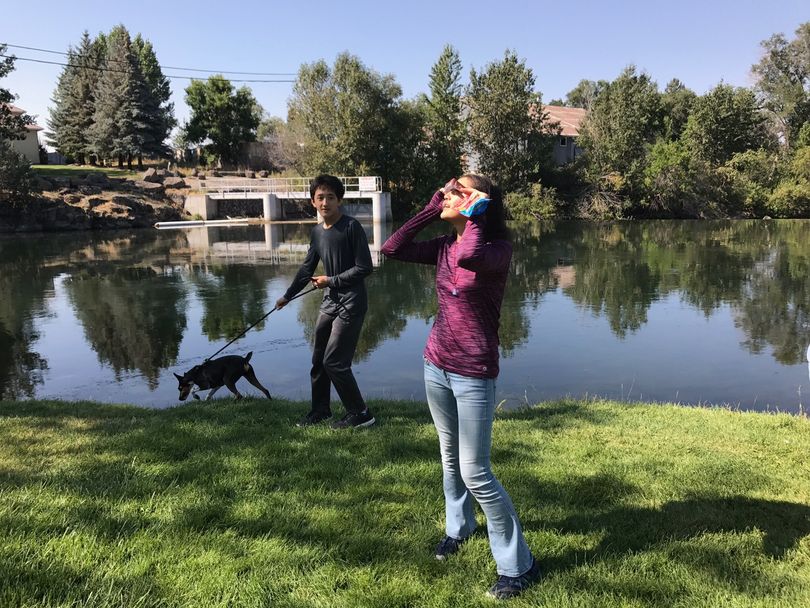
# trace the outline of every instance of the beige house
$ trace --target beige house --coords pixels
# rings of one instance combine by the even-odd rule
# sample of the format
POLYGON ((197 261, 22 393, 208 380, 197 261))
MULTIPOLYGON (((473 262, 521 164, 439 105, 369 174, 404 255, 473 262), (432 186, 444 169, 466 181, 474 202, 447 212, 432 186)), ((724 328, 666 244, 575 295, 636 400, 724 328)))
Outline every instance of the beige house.
MULTIPOLYGON (((19 153, 31 163, 36 164, 40 163, 39 154, 39 145, 38 134, 43 128, 35 124, 28 124, 26 128, 25 138, 20 140, 11 140, 12 149, 19 153)), ((6 104, 12 115, 20 115, 25 114, 25 110, 10 104, 6 104)))
POLYGON ((546 121, 550 123, 558 123, 561 129, 554 146, 553 157, 556 165, 562 165, 571 162, 581 155, 582 151, 576 143, 582 124, 588 112, 583 108, 543 105, 542 109, 547 115, 546 121))

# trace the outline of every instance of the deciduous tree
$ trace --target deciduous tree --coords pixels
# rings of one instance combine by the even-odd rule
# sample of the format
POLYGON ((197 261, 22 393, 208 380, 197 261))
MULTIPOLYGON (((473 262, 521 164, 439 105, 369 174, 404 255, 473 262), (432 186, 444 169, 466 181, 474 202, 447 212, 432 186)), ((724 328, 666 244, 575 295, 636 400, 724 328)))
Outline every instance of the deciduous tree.
POLYGON ((465 99, 469 112, 469 137, 472 150, 477 159, 478 169, 498 181, 507 192, 524 187, 537 172, 539 164, 547 159, 548 149, 542 137, 542 126, 545 115, 540 109, 541 95, 534 90, 535 79, 532 70, 512 51, 506 51, 503 60, 490 63, 480 72, 472 69, 465 99))
POLYGON ((578 143, 586 151, 587 173, 590 181, 600 188, 608 176, 615 175, 620 185, 617 189, 629 195, 640 187, 648 149, 661 132, 661 102, 656 83, 645 73, 637 73, 635 66, 630 65, 598 95, 584 123, 578 143))
POLYGON ((288 107, 288 123, 300 138, 302 169, 309 173, 325 171, 341 174, 362 174, 370 172, 380 174, 387 181, 399 172, 401 139, 405 134, 403 127, 407 122, 400 111, 401 89, 392 75, 382 75, 367 67, 355 56, 345 52, 337 57, 332 69, 323 60, 301 66, 288 107))
POLYGON ((589 110, 598 96, 605 88, 609 83, 604 80, 595 81, 583 79, 572 90, 567 93, 566 98, 565 106, 583 108, 589 110))
POLYGON ((716 165, 721 165, 730 159, 736 153, 770 147, 774 142, 769 137, 764 114, 759 110, 755 96, 751 90, 743 88, 737 88, 721 83, 706 94, 695 101, 694 107, 685 127, 683 138, 692 149, 693 153, 716 165))
MULTIPOLYGON (((12 114, 7 104, 11 104, 16 97, 7 89, 0 87, 0 140, 19 139, 25 135, 25 126, 33 122, 30 116, 22 115, 12 114)), ((7 57, 0 57, 0 80, 14 70, 14 57, 5 56, 7 57)), ((6 55, 7 46, 0 43, 0 55, 6 55)))
POLYGON ((762 59, 751 68, 756 80, 756 90, 763 105, 773 116, 778 126, 778 131, 787 145, 792 147, 794 139, 802 125, 810 119, 810 22, 806 22, 797 27, 795 39, 788 41, 783 34, 776 34, 761 43, 764 53, 762 59))
POLYGON ((186 102, 191 110, 191 116, 184 128, 187 143, 206 144, 218 159, 227 163, 236 163, 240 146, 244 142, 255 141, 257 129, 261 120, 262 110, 249 88, 244 87, 234 90, 232 83, 221 75, 213 75, 205 81, 195 80, 186 88, 186 102))

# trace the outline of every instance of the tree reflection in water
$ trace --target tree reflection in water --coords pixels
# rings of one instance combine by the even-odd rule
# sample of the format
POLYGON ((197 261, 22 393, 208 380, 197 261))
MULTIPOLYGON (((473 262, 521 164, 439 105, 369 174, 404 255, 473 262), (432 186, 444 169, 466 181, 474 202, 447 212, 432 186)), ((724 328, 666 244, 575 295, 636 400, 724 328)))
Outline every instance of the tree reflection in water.
MULTIPOLYGON (((576 222, 512 224, 515 252, 500 319, 502 353, 517 356, 531 338, 531 319, 543 314, 544 298, 553 291, 593 316, 605 318, 614 336, 622 342, 645 326, 653 303, 673 296, 708 318, 721 308, 729 309, 742 336, 741 347, 751 354, 768 353, 783 366, 803 362, 810 338, 810 221, 639 221, 597 224, 576 222)), ((290 253, 305 248, 310 225, 280 229, 271 234, 283 247, 254 259, 230 259, 195 250, 185 232, 142 231, 131 233, 0 238, 0 394, 5 398, 33 397, 49 371, 48 354, 37 344, 58 284, 62 285, 93 352, 120 377, 126 371, 140 372, 154 388, 162 371, 175 363, 187 327, 189 306, 198 301, 201 307, 200 332, 211 343, 231 338, 270 309, 281 285, 287 285, 301 260, 290 253)), ((383 261, 368 280, 370 307, 357 353, 357 361, 365 361, 380 345, 401 336, 410 320, 431 324, 436 308, 433 267, 383 261)), ((315 295, 301 300, 298 319, 303 336, 310 341, 320 298, 315 295)), ((266 238, 260 226, 245 239, 266 238)), ((423 239, 445 228, 437 224, 423 239)), ((222 239, 242 233, 222 231, 222 239)))

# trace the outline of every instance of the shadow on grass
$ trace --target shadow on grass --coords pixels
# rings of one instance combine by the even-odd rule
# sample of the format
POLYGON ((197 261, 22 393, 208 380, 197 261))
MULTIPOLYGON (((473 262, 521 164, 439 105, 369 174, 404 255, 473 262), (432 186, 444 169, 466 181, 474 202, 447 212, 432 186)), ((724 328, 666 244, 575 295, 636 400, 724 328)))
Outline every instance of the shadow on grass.
MULTIPOLYGON (((326 428, 298 429, 293 424, 303 413, 287 402, 249 400, 239 403, 194 404, 160 412, 146 410, 52 404, 49 408, 40 404, 14 414, 29 418, 25 427, 59 436, 64 430, 92 440, 77 451, 63 445, 64 462, 50 469, 34 468, 27 474, 14 470, 0 470, 0 482, 7 486, 44 487, 67 500, 49 515, 33 520, 20 511, 2 513, 0 528, 44 537, 62 534, 66 521, 109 541, 154 528, 177 534, 223 531, 253 539, 274 536, 295 547, 314 547, 322 554, 332 554, 348 563, 367 564, 375 556, 386 556, 386 561, 407 564, 414 562, 375 514, 390 511, 410 528, 403 506, 428 486, 440 495, 438 444, 432 434, 418 429, 430 424, 425 408, 387 406, 379 429, 343 433, 326 428), (154 516, 146 506, 154 501, 164 504, 162 516, 154 516), (408 430, 395 434, 382 432, 387 424, 408 430), (352 512, 361 516, 357 522, 346 519, 352 512), (120 505, 140 505, 122 511, 120 505), (397 466, 389 471, 382 468, 393 463, 397 466)), ((31 443, 29 437, 14 438, 26 460, 37 461, 44 446, 31 443)))
MULTIPOLYGON (((552 525, 566 533, 585 533, 601 531, 605 534, 594 553, 618 553, 643 551, 663 542, 692 539, 703 534, 724 533, 744 533, 756 530, 762 533, 762 553, 774 558, 782 558, 786 552, 796 547, 804 536, 810 535, 810 506, 798 503, 754 499, 743 496, 724 498, 694 498, 666 503, 658 509, 616 507, 604 513, 590 516, 576 515, 552 525)), ((569 560, 563 558, 558 562, 558 567, 565 567, 569 560)))
MULTIPOLYGON (((0 416, 27 416, 42 433, 75 432, 92 441, 80 450, 62 450, 68 465, 52 469, 0 470, 0 481, 6 487, 43 487, 69 499, 55 508, 40 500, 45 516, 32 520, 24 510, 3 513, 0 528, 45 538, 63 533, 66 522, 111 541, 143 530, 182 537, 223 530, 249 540, 275 536, 289 546, 292 555, 299 549, 355 567, 381 561, 393 567, 431 572, 434 566, 417 539, 436 533, 430 513, 441 517, 441 483, 438 445, 425 404, 371 403, 381 420, 379 428, 350 433, 293 427, 302 412, 300 403, 249 401, 197 404, 161 411, 74 404, 32 404, 32 408, 0 406, 0 416), (171 505, 157 518, 147 507, 154 499, 171 505), (118 506, 135 500, 140 508, 122 512, 118 506)), ((708 496, 669 502, 658 508, 629 507, 624 504, 641 490, 615 475, 600 473, 590 476, 531 482, 509 489, 518 506, 544 503, 565 514, 555 521, 523 519, 527 532, 548 528, 563 541, 562 553, 540 559, 548 573, 572 571, 592 562, 624 560, 630 555, 665 552, 669 559, 701 569, 741 589, 758 580, 768 586, 772 576, 756 571, 756 560, 747 562, 708 539, 711 534, 745 534, 760 530, 763 539, 754 554, 780 560, 810 532, 810 506, 738 496, 723 498, 708 496), (599 537, 598 545, 584 552, 565 548, 567 534, 599 537)), ((520 421, 542 430, 554 431, 584 423, 609 423, 609 410, 585 407, 575 402, 563 402, 498 415, 508 422, 520 421)), ((496 452, 495 464, 514 466, 531 459, 538 447, 516 440, 496 452)), ((29 445, 23 453, 35 455, 43 448, 29 445)), ((22 447, 30 437, 11 438, 22 447)), ((638 595, 630 589, 616 590, 624 595, 638 595)))
MULTIPOLYGON (((718 585, 730 587, 755 596, 791 586, 790 574, 763 566, 772 560, 782 560, 810 534, 810 506, 782 501, 755 499, 743 496, 725 498, 699 497, 665 503, 661 508, 639 508, 615 506, 605 512, 593 515, 577 514, 548 525, 562 534, 602 535, 596 548, 585 552, 569 550, 558 556, 550 556, 541 560, 542 567, 549 573, 577 572, 584 564, 625 562, 631 569, 636 557, 638 566, 642 571, 650 560, 660 563, 662 559, 680 564, 688 569, 701 571, 718 585)), ((646 601, 656 605, 668 598, 662 598, 672 581, 652 586, 641 577, 636 583, 601 580, 593 574, 589 577, 577 576, 578 584, 582 589, 603 593, 608 584, 619 595, 646 601)))
POLYGON ((588 401, 575 401, 566 399, 528 407, 499 411, 496 417, 505 420, 526 422, 534 428, 551 431, 567 428, 584 424, 608 424, 613 418, 606 409, 599 409, 589 405, 588 401))

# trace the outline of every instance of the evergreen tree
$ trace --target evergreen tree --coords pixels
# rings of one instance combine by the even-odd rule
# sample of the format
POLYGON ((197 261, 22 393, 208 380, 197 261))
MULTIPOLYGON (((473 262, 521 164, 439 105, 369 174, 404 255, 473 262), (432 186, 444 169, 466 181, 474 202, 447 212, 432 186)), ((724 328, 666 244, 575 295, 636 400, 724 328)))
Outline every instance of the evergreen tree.
POLYGON ((124 26, 116 26, 107 37, 103 70, 96 87, 94 120, 90 135, 92 148, 101 158, 108 159, 116 158, 121 168, 125 157, 130 167, 133 157, 140 155, 155 144, 144 107, 147 95, 146 86, 137 61, 133 52, 129 34, 124 26))
POLYGON ((451 177, 458 177, 462 171, 462 158, 466 130, 461 113, 461 96, 462 88, 460 82, 462 65, 457 51, 450 45, 446 45, 431 71, 430 82, 430 98, 423 96, 421 103, 425 109, 425 128, 427 136, 427 158, 429 174, 433 179, 431 185, 434 191, 439 181, 451 177))
POLYGON ((93 42, 86 30, 77 49, 69 48, 67 63, 61 74, 52 100, 55 105, 50 111, 51 117, 47 123, 50 130, 46 135, 54 146, 64 155, 75 159, 80 164, 84 164, 91 150, 90 135, 95 109, 95 87, 100 74, 101 63, 103 55, 102 45, 93 42))
MULTIPOLYGON (((170 101, 171 91, 168 78, 164 76, 151 43, 143 39, 139 33, 132 41, 132 49, 137 61, 146 87, 144 92, 143 111, 149 132, 144 152, 148 154, 161 155, 168 153, 168 149, 165 142, 176 123, 173 112, 175 106, 170 101)), ((142 163, 142 158, 139 154, 139 167, 142 163)))

